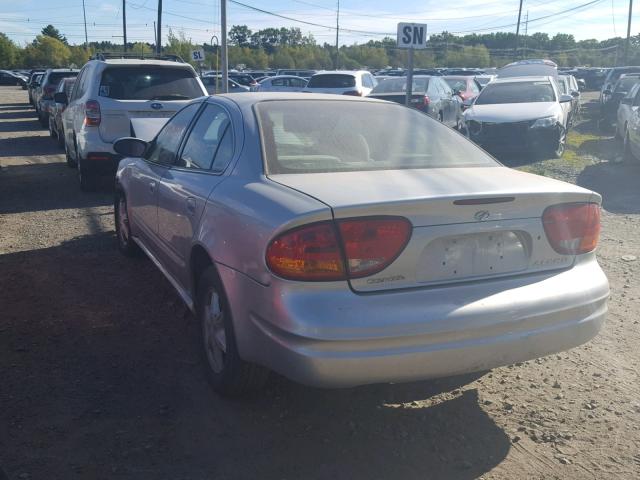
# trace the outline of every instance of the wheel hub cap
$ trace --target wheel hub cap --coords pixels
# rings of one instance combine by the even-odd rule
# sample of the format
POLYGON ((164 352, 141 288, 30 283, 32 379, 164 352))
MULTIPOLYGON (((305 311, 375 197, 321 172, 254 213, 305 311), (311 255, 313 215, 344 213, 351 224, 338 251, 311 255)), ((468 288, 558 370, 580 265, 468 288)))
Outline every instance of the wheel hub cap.
POLYGON ((205 309, 203 323, 203 330, 206 354, 210 366, 213 371, 217 373, 221 372, 224 366, 224 360, 226 352, 226 334, 224 326, 224 313, 221 308, 219 295, 215 292, 211 292, 209 301, 205 309))

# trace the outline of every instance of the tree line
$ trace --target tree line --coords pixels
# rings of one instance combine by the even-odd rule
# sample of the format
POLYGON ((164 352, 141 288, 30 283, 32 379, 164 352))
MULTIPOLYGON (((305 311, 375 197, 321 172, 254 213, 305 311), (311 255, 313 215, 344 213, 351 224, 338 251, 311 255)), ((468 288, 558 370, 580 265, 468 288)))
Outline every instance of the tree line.
MULTIPOLYGON (((415 52, 415 66, 422 68, 445 66, 452 67, 482 67, 500 66, 519 58, 549 58, 562 66, 613 66, 621 64, 625 39, 618 37, 600 41, 595 39, 576 41, 573 35, 560 33, 553 36, 541 32, 521 36, 516 40, 515 33, 503 32, 457 36, 447 32, 430 35, 427 49, 415 52)), ((407 52, 396 48, 395 39, 389 37, 360 44, 344 45, 338 49, 327 43, 319 44, 311 34, 306 35, 298 28, 269 28, 253 31, 245 25, 235 25, 229 31, 229 66, 257 69, 279 68, 331 69, 335 67, 347 69, 366 68, 404 67, 407 62, 407 52)), ((47 25, 32 42, 21 47, 0 32, 0 68, 58 67, 81 66, 97 51, 122 52, 123 45, 106 41, 90 42, 88 46, 70 45, 65 37, 52 25, 47 25)), ((163 53, 177 54, 188 61, 192 50, 202 47, 205 51, 204 68, 217 68, 219 51, 216 45, 195 43, 181 31, 169 30, 167 42, 163 47, 163 53)), ((627 64, 640 64, 640 34, 632 37, 627 64)), ((139 42, 127 44, 128 51, 150 54, 156 50, 154 44, 139 42)))

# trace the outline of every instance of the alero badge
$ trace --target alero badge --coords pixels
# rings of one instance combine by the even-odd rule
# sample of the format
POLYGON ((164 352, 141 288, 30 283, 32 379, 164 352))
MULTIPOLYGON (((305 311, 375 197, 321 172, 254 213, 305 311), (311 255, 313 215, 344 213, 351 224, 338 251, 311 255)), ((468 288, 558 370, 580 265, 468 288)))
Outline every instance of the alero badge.
POLYGON ((478 221, 482 221, 487 220, 490 216, 490 212, 486 210, 483 210, 479 211, 474 214, 474 218, 478 221))

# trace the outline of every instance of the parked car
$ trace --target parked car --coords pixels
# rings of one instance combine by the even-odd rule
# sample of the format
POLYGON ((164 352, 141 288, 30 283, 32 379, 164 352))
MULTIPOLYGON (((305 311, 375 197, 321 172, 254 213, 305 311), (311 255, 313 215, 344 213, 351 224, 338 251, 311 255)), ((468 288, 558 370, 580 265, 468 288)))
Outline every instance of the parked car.
POLYGON ((560 95, 571 95, 573 99, 568 110, 568 125, 572 126, 575 119, 579 117, 581 108, 581 96, 576 79, 571 75, 558 75, 558 84, 560 95))
POLYGON ((496 74, 497 78, 507 78, 531 76, 541 77, 542 76, 547 76, 557 80, 558 74, 557 64, 551 60, 543 59, 530 59, 513 62, 497 70, 496 74))
POLYGON ((48 69, 44 73, 39 86, 37 87, 36 110, 40 122, 43 127, 48 127, 49 123, 50 108, 53 106, 54 102, 53 96, 61 79, 67 77, 74 77, 78 75, 79 70, 69 69, 48 69))
POLYGON ((482 87, 475 79, 473 76, 444 76, 443 78, 456 95, 457 95, 464 101, 473 99, 479 94, 482 87))
POLYGON ((308 79, 318 72, 316 70, 304 69, 279 69, 275 72, 277 76, 287 75, 292 76, 296 76, 308 79))
POLYGON ((300 77, 283 75, 284 76, 279 76, 267 77, 259 82, 258 85, 253 90, 263 92, 267 91, 278 92, 287 92, 285 91, 297 92, 301 91, 306 87, 308 82, 304 78, 300 77))
POLYGON ((13 86, 21 86, 26 87, 27 80, 21 75, 19 75, 11 71, 5 70, 0 70, 0 85, 13 86))
POLYGON ((128 256, 141 250, 153 260, 198 318, 203 362, 212 386, 228 396, 261 386, 271 369, 297 382, 324 387, 342 387, 373 383, 413 381, 483 370, 527 360, 581 345, 599 332, 606 314, 609 286, 595 256, 600 226, 600 195, 582 187, 506 168, 460 135, 416 110, 369 98, 271 93, 200 98, 177 112, 151 143, 135 138, 121 138, 114 147, 123 157, 116 176, 115 221, 119 249, 128 256))
POLYGON ((475 142, 489 150, 516 150, 520 152, 541 152, 558 158, 563 155, 566 142, 566 134, 569 126, 566 111, 563 106, 573 100, 572 95, 561 95, 558 90, 557 83, 551 76, 542 77, 518 77, 498 78, 486 86, 475 100, 472 106, 464 112, 464 121, 468 135, 475 142))
MULTIPOLYGON (((222 83, 222 75, 213 76, 211 75, 207 75, 200 78, 205 87, 208 94, 211 95, 222 93, 221 89, 222 83)), ((250 91, 250 88, 246 86, 240 84, 228 77, 228 93, 245 93, 250 91)))
POLYGON ((120 158, 113 150, 113 142, 123 136, 129 136, 132 132, 143 132, 150 139, 175 112, 191 100, 208 94, 193 68, 175 56, 175 60, 110 58, 108 54, 99 54, 84 65, 69 98, 60 92, 56 101, 69 104, 62 115, 67 162, 70 167, 77 167, 81 190, 94 190, 101 175, 114 175, 120 158))
POLYGON ((228 72, 228 78, 243 86, 250 88, 258 84, 253 77, 253 76, 247 73, 237 72, 228 72))
POLYGON ((35 98, 36 92, 40 84, 44 71, 37 71, 32 73, 27 84, 27 87, 29 102, 31 105, 35 106, 35 98))
POLYGON ((599 101, 601 106, 607 103, 609 94, 605 92, 607 91, 612 92, 614 88, 615 84, 623 74, 640 73, 640 66, 627 66, 623 67, 617 67, 609 69, 605 79, 602 86, 600 93, 599 101))
MULTIPOLYGON (((439 76, 413 76, 412 96, 409 103, 411 107, 424 112, 434 118, 451 127, 459 128, 461 121, 460 107, 461 103, 447 83, 439 76)), ((407 77, 392 77, 380 81, 369 96, 373 98, 390 101, 404 105, 406 97, 407 77)))
POLYGON ((616 120, 616 138, 625 139, 628 126, 630 120, 637 110, 640 105, 640 82, 633 85, 625 97, 621 100, 617 111, 616 120))
POLYGON ((448 76, 475 76, 479 75, 484 74, 483 70, 467 68, 451 68, 443 70, 443 75, 448 76))
POLYGON ((486 75, 477 75, 474 77, 476 81, 480 86, 480 89, 484 88, 486 85, 496 78, 496 76, 494 75, 488 75, 484 74, 486 75))
MULTIPOLYGON (((67 103, 61 103, 56 101, 56 93, 64 93, 64 96, 68 99, 71 95, 71 91, 75 83, 76 77, 66 77, 60 81, 54 95, 54 102, 50 108, 49 123, 49 128, 50 136, 56 139, 60 147, 64 147, 64 128, 62 122, 62 115, 67 106, 67 103)), ((60 100, 60 95, 57 96, 60 100)))
POLYGON ((640 82, 640 73, 636 73, 634 74, 622 74, 619 78, 613 85, 612 89, 607 89, 603 91, 603 103, 601 103, 601 112, 600 125, 605 128, 610 128, 617 119, 617 113, 620 102, 629 92, 630 90, 636 83, 640 82))
POLYGON ((310 79, 304 91, 312 93, 325 93, 358 96, 368 96, 376 85, 377 81, 369 71, 362 71, 329 71, 316 73, 310 79))

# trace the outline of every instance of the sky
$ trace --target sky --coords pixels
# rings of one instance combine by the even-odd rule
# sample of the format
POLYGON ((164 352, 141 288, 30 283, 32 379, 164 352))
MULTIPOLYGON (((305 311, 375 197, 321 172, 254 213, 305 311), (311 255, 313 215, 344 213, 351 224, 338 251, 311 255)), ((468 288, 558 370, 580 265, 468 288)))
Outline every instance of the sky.
MULTIPOLYGON (((427 23, 429 33, 447 31, 454 33, 486 33, 494 31, 516 31, 519 0, 400 0, 340 0, 340 44, 365 43, 369 40, 395 35, 398 22, 427 23)), ((626 34, 629 0, 524 0, 521 31, 537 32, 573 34, 577 40, 592 38, 601 40, 626 34), (524 26, 528 14, 529 23, 524 26)), ((312 34, 319 43, 335 43, 336 0, 237 0, 245 5, 281 15, 288 19, 253 10, 228 0, 228 25, 244 24, 253 30, 269 27, 299 27, 304 34, 312 34)), ((83 0, 0 0, 0 30, 20 45, 30 42, 46 24, 52 23, 66 36, 71 44, 84 43, 83 0)), ((220 0, 163 0, 163 43, 169 30, 181 31, 196 43, 209 42, 213 34, 220 37, 220 0)), ((122 0, 85 0, 87 27, 89 41, 108 40, 122 42, 122 0)), ((158 0, 126 0, 127 34, 129 42, 141 41, 154 42, 153 22, 157 17, 158 0)), ((636 5, 632 19, 632 35, 640 33, 640 5, 636 5)))

